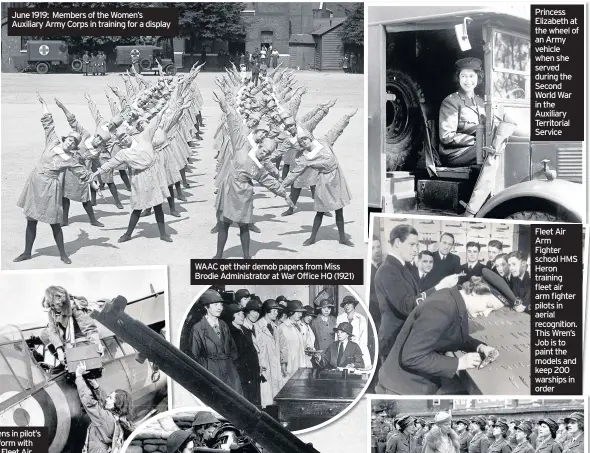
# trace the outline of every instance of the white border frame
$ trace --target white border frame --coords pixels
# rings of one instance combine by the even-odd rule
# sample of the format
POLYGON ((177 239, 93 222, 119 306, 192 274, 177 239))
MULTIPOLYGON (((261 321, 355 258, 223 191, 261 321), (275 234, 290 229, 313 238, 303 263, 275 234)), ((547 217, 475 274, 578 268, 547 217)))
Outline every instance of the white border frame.
MULTIPOLYGON (((333 417, 322 423, 302 430, 290 431, 296 435, 308 433, 317 430, 334 422, 343 416, 353 408, 358 403, 360 399, 364 397, 374 377, 376 368, 376 363, 374 363, 372 371, 364 387, 358 395, 349 406, 333 417)), ((348 285, 334 285, 343 287, 353 295, 363 307, 367 315, 367 319, 374 333, 375 351, 378 351, 378 345, 377 330, 367 305, 361 297, 348 285)), ((181 319, 180 328, 176 336, 175 342, 172 344, 176 347, 179 347, 182 333, 186 319, 191 309, 197 302, 200 297, 211 286, 205 286, 187 307, 181 319)), ((169 400, 169 407, 172 400, 170 397, 173 393, 173 388, 172 381, 170 377, 168 390, 169 400)), ((204 404, 193 395, 196 404, 204 404)), ((274 285, 265 285, 271 287, 274 285)), ((290 285, 293 286, 300 286, 298 285, 290 285)))

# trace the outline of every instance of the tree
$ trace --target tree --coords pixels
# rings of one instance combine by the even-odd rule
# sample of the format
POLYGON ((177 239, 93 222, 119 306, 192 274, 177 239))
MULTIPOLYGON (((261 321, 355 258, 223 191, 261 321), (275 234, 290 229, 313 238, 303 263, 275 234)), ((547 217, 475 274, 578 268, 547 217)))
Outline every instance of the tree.
POLYGON ((347 17, 340 28, 340 37, 344 45, 348 47, 352 52, 362 54, 364 46, 364 3, 351 3, 349 4, 345 4, 344 8, 347 17))
POLYGON ((227 41, 239 41, 245 39, 246 33, 246 26, 241 13, 246 6, 242 3, 211 3, 191 2, 189 3, 175 3, 175 6, 179 8, 179 18, 180 36, 188 37, 194 40, 227 41))

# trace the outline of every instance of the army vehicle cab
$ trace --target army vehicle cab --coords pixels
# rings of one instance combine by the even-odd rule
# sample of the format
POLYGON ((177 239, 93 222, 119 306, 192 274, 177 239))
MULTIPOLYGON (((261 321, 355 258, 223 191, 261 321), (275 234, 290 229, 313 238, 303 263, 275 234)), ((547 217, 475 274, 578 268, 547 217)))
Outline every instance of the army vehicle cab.
POLYGON ((479 137, 481 147, 492 147, 493 118, 509 116, 517 126, 499 157, 490 195, 473 214, 477 217, 582 222, 585 218, 585 193, 583 185, 583 143, 531 142, 530 118, 532 78, 531 67, 530 17, 528 7, 504 9, 466 6, 390 7, 373 5, 369 8, 368 159, 368 206, 370 212, 398 212, 402 213, 463 215, 481 171, 482 164, 463 167, 443 167, 438 159, 439 139, 439 112, 442 101, 457 90, 455 61, 468 57, 478 58, 483 64, 483 82, 474 90, 485 102, 485 127, 479 137), (428 165, 427 155, 434 156, 434 165, 428 165))
POLYGON ((116 65, 122 67, 130 67, 134 60, 138 62, 140 72, 151 72, 158 73, 158 61, 162 67, 165 75, 172 75, 176 74, 177 69, 182 68, 182 55, 177 56, 173 59, 164 57, 164 52, 162 47, 151 45, 138 45, 134 46, 116 46, 116 65))

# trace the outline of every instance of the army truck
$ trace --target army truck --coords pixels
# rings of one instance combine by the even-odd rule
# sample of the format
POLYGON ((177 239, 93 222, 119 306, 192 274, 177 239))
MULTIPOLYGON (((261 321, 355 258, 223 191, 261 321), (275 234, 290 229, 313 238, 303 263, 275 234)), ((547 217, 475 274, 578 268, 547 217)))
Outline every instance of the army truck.
POLYGON ((584 163, 582 142, 531 142, 530 120, 531 98, 531 52, 529 8, 508 7, 427 6, 373 6, 369 8, 368 31, 368 107, 368 212, 391 212, 424 214, 465 215, 465 207, 471 196, 481 171, 482 165, 454 168, 442 167, 439 163, 428 166, 426 156, 430 153, 436 157, 439 149, 439 109, 444 98, 457 90, 455 61, 467 57, 475 57, 483 62, 484 80, 475 90, 485 103, 485 131, 480 137, 482 147, 492 145, 493 117, 508 115, 518 125, 500 156, 492 194, 475 213, 476 217, 582 222, 585 218, 586 194, 582 183, 584 163))
POLYGON ((67 45, 64 41, 58 40, 29 40, 26 44, 26 50, 19 55, 14 56, 14 64, 21 72, 28 71, 35 71, 40 74, 46 74, 50 72, 54 72, 66 70, 69 66, 70 58, 67 45))
POLYGON ((120 67, 130 67, 136 60, 139 72, 149 72, 153 71, 156 74, 158 70, 158 61, 162 67, 165 75, 172 75, 176 74, 177 69, 182 68, 182 57, 173 59, 164 57, 163 47, 151 45, 136 45, 132 46, 116 46, 116 64, 120 67))

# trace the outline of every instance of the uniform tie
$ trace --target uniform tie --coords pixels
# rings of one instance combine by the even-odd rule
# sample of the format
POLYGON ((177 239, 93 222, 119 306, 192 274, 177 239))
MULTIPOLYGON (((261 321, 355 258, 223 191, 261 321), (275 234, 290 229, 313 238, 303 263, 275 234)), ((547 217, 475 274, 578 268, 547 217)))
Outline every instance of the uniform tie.
POLYGON ((342 342, 339 342, 338 354, 337 359, 337 365, 340 365, 341 362, 343 357, 344 350, 342 342))

